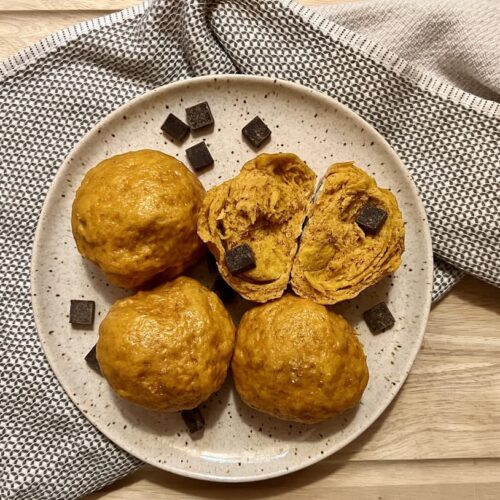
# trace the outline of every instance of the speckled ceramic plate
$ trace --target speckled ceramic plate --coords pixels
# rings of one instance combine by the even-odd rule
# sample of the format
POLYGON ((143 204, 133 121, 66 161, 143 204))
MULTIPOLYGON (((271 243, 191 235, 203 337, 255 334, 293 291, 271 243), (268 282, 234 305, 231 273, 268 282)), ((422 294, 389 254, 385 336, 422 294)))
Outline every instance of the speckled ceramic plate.
MULTIPOLYGON (((61 384, 77 406, 97 428, 118 445, 149 464, 183 475, 218 481, 251 481, 281 475, 308 466, 337 451, 367 429, 389 404, 403 384, 421 344, 430 304, 432 273, 431 243, 424 210, 408 173, 384 139, 369 125, 348 109, 329 97, 296 84, 258 77, 224 76, 197 78, 162 87, 133 100, 107 117, 85 136, 62 166, 51 188, 43 209, 34 244, 32 278, 33 304, 39 335, 48 359, 61 384), (203 435, 195 440, 190 437, 179 414, 163 414, 144 410, 114 396, 106 382, 86 365, 84 357, 97 340, 99 323, 114 300, 126 293, 107 284, 100 271, 79 256, 72 237, 70 225, 71 206, 75 191, 87 170, 106 157, 131 150, 153 147, 185 161, 185 149, 203 138, 208 144, 215 160, 215 167, 199 176, 207 189, 235 175, 244 163, 257 154, 241 138, 241 127, 258 114, 272 130, 272 140, 261 150, 268 152, 284 151, 297 153, 321 176, 331 163, 351 160, 374 176, 380 186, 388 187, 396 194, 406 222, 406 250, 401 268, 393 275, 366 291, 359 298, 334 308, 345 315, 358 332, 365 347, 370 371, 369 384, 357 408, 320 425, 308 426, 280 421, 247 408, 236 395, 230 379, 202 408, 208 423, 203 435), (209 101, 216 125, 210 133, 191 135, 180 148, 165 138, 159 128, 169 111, 184 119, 186 107, 205 100, 209 101), (370 334, 361 317, 362 311, 382 300, 387 301, 397 320, 394 329, 377 336, 370 334), (69 299, 93 299, 96 303, 96 320, 93 329, 74 328, 68 323, 69 299)), ((192 272, 207 283, 212 279, 203 264, 192 272)), ((240 303, 234 312, 236 316, 245 304, 240 303)))

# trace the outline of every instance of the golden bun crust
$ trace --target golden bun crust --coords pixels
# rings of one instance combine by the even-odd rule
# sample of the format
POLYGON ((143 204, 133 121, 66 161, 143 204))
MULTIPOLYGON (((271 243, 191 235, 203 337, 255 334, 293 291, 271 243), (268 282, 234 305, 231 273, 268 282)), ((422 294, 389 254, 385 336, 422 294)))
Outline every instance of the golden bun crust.
POLYGON ((206 191, 194 174, 175 158, 157 151, 149 150, 140 150, 111 157, 106 159, 87 172, 75 196, 72 212, 72 230, 79 252, 102 269, 111 283, 124 288, 133 288, 141 286, 157 274, 162 273, 165 279, 170 279, 180 274, 203 255, 204 247, 196 232, 198 213, 206 191))
POLYGON ((399 267, 404 249, 404 223, 395 197, 389 190, 378 187, 373 178, 352 163, 339 163, 331 166, 327 172, 301 238, 300 245, 293 265, 291 282, 294 291, 299 295, 310 299, 321 304, 332 304, 356 297, 359 293, 399 267), (362 229, 355 222, 358 211, 368 202, 382 208, 388 213, 387 219, 377 235, 365 235, 362 229))
POLYGON ((254 308, 244 314, 237 331, 236 344, 232 362, 232 370, 236 388, 242 399, 251 407, 281 419, 311 424, 326 420, 356 405, 359 401, 368 382, 368 370, 362 346, 352 328, 342 317, 309 300, 291 295, 286 295, 279 299, 254 308))
POLYGON ((166 411, 175 411, 194 408, 204 401, 224 383, 234 345, 235 328, 231 318, 218 297, 195 280, 185 277, 179 277, 150 291, 141 291, 132 296, 119 300, 113 305, 100 326, 97 347, 97 357, 102 374, 116 393, 126 399, 150 409, 166 411))
POLYGON ((293 259, 297 248, 297 240, 301 233, 302 225, 314 188, 316 176, 312 170, 294 154, 284 153, 262 154, 246 163, 239 174, 230 180, 209 190, 203 203, 198 222, 198 233, 215 257, 220 273, 230 286, 246 299, 258 302, 264 302, 281 296, 287 286, 293 259), (230 273, 225 263, 225 251, 244 243, 248 243, 256 255, 256 268, 236 275, 230 273))

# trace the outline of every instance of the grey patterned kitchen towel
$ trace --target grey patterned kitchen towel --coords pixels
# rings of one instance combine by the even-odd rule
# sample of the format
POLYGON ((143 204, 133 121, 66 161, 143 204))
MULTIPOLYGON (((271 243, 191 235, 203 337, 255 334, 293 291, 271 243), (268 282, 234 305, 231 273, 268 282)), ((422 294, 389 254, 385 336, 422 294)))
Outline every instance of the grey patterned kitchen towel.
POLYGON ((183 78, 209 73, 242 73, 270 75, 312 86, 348 105, 380 131, 407 165, 421 194, 429 216, 436 258, 434 299, 440 297, 465 271, 498 286, 500 281, 498 197, 500 125, 500 105, 467 92, 472 91, 490 99, 498 96, 498 42, 499 6, 491 2, 473 2, 484 10, 477 19, 471 9, 463 16, 459 2, 432 2, 440 7, 431 18, 412 1, 397 3, 400 14, 387 7, 388 2, 373 2, 366 12, 367 26, 364 31, 360 5, 316 11, 283 0, 160 0, 59 32, 0 65, 1 251, 1 299, 0 490, 1 499, 72 499, 96 490, 140 466, 139 462, 108 441, 76 409, 56 381, 44 357, 35 329, 29 295, 31 245, 40 209, 54 175, 70 150, 93 124, 124 102, 150 89, 183 78), (399 29, 402 38, 411 33, 415 46, 412 51, 395 36, 388 42, 393 49, 416 59, 408 62, 380 44, 384 32, 393 33, 399 29), (482 39, 480 18, 487 11, 485 23, 497 23, 489 39, 482 39), (429 44, 440 49, 440 64, 426 65, 435 62, 430 55, 419 59, 429 44), (411 16, 425 16, 425 24, 407 22, 411 16), (447 68, 447 56, 466 69, 447 68), (478 25, 473 38, 466 36, 469 23, 478 25), (384 26, 384 15, 394 23, 384 26), (359 30, 362 34, 349 30, 350 23, 359 30), (467 86, 475 78, 477 86, 467 86), (369 40, 371 27, 374 41, 369 40))

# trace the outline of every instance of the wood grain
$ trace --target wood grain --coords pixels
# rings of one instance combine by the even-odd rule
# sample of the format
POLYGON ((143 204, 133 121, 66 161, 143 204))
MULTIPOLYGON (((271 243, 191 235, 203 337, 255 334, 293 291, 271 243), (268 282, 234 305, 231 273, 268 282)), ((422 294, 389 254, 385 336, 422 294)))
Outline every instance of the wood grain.
POLYGON ((500 493, 500 365, 500 290, 472 278, 466 278, 432 310, 422 349, 407 381, 395 401, 380 419, 359 438, 335 455, 307 469, 283 478, 241 486, 213 484, 194 481, 147 467, 105 491, 88 499, 138 499, 147 492, 149 498, 185 499, 201 496, 208 498, 283 498, 304 498, 331 499, 333 490, 336 498, 372 499, 381 496, 385 499, 484 499, 497 498, 500 493))
POLYGON ((27 11, 92 11, 117 11, 138 4, 137 0, 19 0, 15 1, 7 0, 0 0, 0 11, 16 11, 20 12, 27 11))
MULTIPOLYGON (((75 24, 120 10, 139 3, 132 0, 22 0, 15 1, 0 0, 0 60, 15 54, 27 46, 36 42, 54 32, 75 24)), ((302 3, 311 5, 325 3, 325 0, 304 0, 302 3)), ((333 0, 329 3, 342 3, 349 0, 333 0)))
MULTIPOLYGON (((239 485, 212 484, 179 477, 147 466, 103 492, 88 496, 88 500, 181 499, 195 498, 228 499, 238 497, 248 500, 260 498, 329 499, 379 499, 390 500, 465 499, 497 500, 500 495, 500 290, 468 277, 432 311, 423 345, 409 378, 393 404, 369 430, 344 450, 314 466, 286 477, 263 482, 239 485)), ((136 4, 133 0, 0 0, 0 58, 7 57, 53 32, 67 26, 136 4)), ((306 5, 332 3, 325 0, 305 0, 306 5)))
POLYGON ((0 13, 0 59, 6 58, 18 52, 27 46, 36 42, 54 32, 69 26, 100 16, 108 14, 110 12, 91 10, 93 11, 69 11, 59 12, 53 11, 41 12, 31 11, 21 12, 13 11, 0 13))
POLYGON ((157 470, 149 466, 121 481, 119 490, 115 486, 88 496, 86 500, 155 500, 159 499, 184 500, 199 498, 226 500, 237 498, 248 500, 264 498, 268 499, 361 500, 383 499, 388 500, 418 500, 441 499, 445 500, 498 499, 500 460, 465 460, 365 462, 345 462, 340 464, 327 459, 309 468, 287 476, 257 483, 233 484, 209 483, 190 479, 157 470))
MULTIPOLYGON (((88 10, 105 10, 114 11, 123 9, 139 3, 135 0, 20 0, 16 1, 0 0, 0 11, 26 11, 30 10, 45 11, 49 11, 88 10)), ((299 2, 308 5, 316 5, 328 3, 332 4, 336 3, 346 2, 350 0, 332 0, 328 2, 324 0, 304 0, 299 2)))
POLYGON ((394 402, 378 421, 363 435, 338 455, 353 460, 398 459, 415 459, 500 457, 500 350, 500 290, 470 278, 466 278, 431 313, 422 348, 404 387, 394 402))

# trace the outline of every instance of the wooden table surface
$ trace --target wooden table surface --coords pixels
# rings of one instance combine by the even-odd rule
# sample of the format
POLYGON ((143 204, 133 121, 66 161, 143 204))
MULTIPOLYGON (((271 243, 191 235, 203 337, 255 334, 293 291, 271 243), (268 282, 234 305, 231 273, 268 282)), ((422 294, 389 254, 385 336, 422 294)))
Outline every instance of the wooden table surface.
MULTIPOLYGON (((500 290, 471 278, 466 278, 432 310, 423 345, 408 379, 395 401, 371 428, 342 451, 309 468, 284 477, 262 482, 237 485, 210 483, 179 477, 148 466, 87 499, 125 500, 186 499, 196 498, 253 500, 258 498, 329 499, 391 499, 496 500, 500 498, 500 290)), ((0 58, 5 58, 54 31, 72 24, 133 5, 134 0, 0 0, 0 58)), ((307 4, 333 3, 326 0, 303 0, 307 4)))

